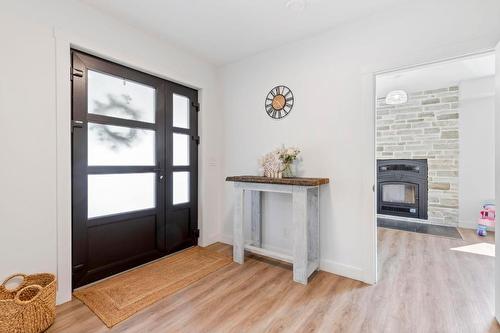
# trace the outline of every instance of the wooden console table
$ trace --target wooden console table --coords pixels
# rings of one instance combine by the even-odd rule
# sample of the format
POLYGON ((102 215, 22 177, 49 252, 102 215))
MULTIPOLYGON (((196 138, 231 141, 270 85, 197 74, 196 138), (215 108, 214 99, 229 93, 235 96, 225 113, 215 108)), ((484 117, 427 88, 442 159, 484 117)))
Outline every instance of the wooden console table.
POLYGON ((226 177, 226 181, 234 182, 236 201, 234 209, 233 236, 233 261, 243 265, 245 250, 259 255, 266 256, 293 264, 293 280, 306 285, 310 275, 319 268, 319 186, 330 183, 328 178, 285 178, 279 179, 255 176, 226 177), (289 256, 262 248, 261 229, 261 192, 275 192, 292 194, 293 208, 293 255, 289 256), (251 235, 247 235, 251 242, 245 243, 244 226, 244 196, 246 191, 251 195, 251 235))

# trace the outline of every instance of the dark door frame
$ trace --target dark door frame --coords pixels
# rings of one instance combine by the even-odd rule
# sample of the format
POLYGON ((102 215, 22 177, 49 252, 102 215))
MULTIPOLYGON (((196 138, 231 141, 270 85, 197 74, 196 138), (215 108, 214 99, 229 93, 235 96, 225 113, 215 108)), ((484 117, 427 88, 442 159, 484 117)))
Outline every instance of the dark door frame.
POLYGON ((175 133, 188 135, 190 137, 189 144, 189 166, 173 166, 172 154, 166 154, 166 176, 167 187, 165 200, 166 202, 166 216, 167 220, 175 220, 176 213, 180 213, 183 210, 189 209, 189 225, 191 238, 182 243, 174 244, 169 241, 169 236, 173 233, 169 231, 171 225, 167 224, 167 231, 166 248, 167 252, 171 253, 192 245, 197 245, 197 240, 199 236, 198 223, 198 153, 198 147, 200 140, 198 133, 198 113, 199 109, 198 96, 198 92, 192 89, 170 81, 166 88, 166 105, 173 105, 173 94, 189 97, 190 102, 189 107, 191 111, 189 119, 189 129, 174 127, 171 119, 173 119, 172 108, 167 107, 166 119, 170 119, 166 122, 166 145, 167 151, 173 151, 173 136, 169 134, 175 133), (185 171, 190 173, 190 183, 189 202, 173 205, 173 173, 185 171), (193 192, 191 189, 197 189, 193 192))
POLYGON ((89 283, 190 246, 197 245, 198 235, 198 166, 197 145, 199 141, 198 134, 198 94, 196 90, 102 59, 71 49, 72 63, 72 229, 73 248, 72 252, 73 288, 89 283), (87 68, 146 84, 156 89, 156 124, 122 119, 87 113, 86 91, 87 87, 87 68), (157 180, 156 201, 156 208, 112 215, 91 219, 87 219, 87 174, 126 173, 136 173, 149 172, 156 173, 157 180), (87 166, 87 122, 156 130, 156 166, 87 166), (156 226, 156 249, 135 257, 130 257, 95 271, 89 271, 85 268, 89 258, 87 231, 88 227, 96 227, 127 219, 136 219, 143 218, 154 215, 158 222, 156 226), (172 93, 177 93, 190 98, 190 130, 174 128, 167 119, 172 119, 172 93), (190 145, 190 165, 186 167, 173 167, 171 161, 173 131, 191 136, 190 145), (187 204, 172 205, 172 175, 174 171, 189 171, 191 176, 190 191, 190 200, 187 204), (183 209, 189 211, 189 236, 180 243, 171 245, 168 239, 171 225, 175 223, 175 212, 183 209))

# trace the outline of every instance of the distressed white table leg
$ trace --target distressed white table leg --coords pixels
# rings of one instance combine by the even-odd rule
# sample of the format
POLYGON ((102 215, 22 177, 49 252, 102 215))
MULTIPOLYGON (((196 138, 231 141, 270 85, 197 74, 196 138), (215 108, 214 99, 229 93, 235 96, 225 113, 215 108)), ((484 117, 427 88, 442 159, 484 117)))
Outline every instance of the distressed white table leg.
POLYGON ((235 189, 235 201, 234 210, 233 233, 233 261, 234 261, 240 264, 244 264, 244 239, 243 224, 244 218, 243 214, 244 198, 244 190, 236 184, 235 189))
POLYGON ((308 236, 307 219, 308 215, 307 192, 307 188, 303 187, 295 186, 293 188, 293 218, 294 238, 293 253, 294 257, 293 268, 293 280, 298 283, 307 284, 308 274, 307 276, 308 266, 308 236))
POLYGON ((308 230, 308 265, 313 265, 309 267, 313 270, 312 271, 308 271, 308 275, 319 268, 319 263, 320 255, 319 251, 320 247, 320 236, 319 213, 319 186, 314 188, 309 188, 307 192, 308 218, 307 216, 308 230))
POLYGON ((251 191, 251 238, 253 246, 262 247, 261 232, 261 191, 251 191))

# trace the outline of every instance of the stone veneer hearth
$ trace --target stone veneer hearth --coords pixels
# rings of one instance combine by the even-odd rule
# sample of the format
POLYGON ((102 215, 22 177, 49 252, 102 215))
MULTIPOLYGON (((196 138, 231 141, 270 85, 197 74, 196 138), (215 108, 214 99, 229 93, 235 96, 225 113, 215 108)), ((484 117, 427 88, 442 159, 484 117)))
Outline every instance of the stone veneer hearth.
POLYGON ((429 223, 458 226, 459 144, 459 89, 456 85, 446 88, 409 93, 408 103, 401 105, 385 105, 385 96, 377 99, 377 119, 376 123, 377 137, 377 159, 428 159, 428 220, 420 220, 429 223))

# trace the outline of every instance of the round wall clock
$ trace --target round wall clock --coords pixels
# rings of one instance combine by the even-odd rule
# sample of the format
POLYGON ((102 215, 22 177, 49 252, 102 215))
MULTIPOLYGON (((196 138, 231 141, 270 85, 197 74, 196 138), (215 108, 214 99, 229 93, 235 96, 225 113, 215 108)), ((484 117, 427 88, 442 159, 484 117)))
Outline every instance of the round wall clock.
POLYGON ((273 119, 281 119, 288 115, 293 108, 294 100, 293 94, 291 90, 285 86, 281 85, 275 87, 270 91, 266 97, 265 104, 266 113, 273 119))

